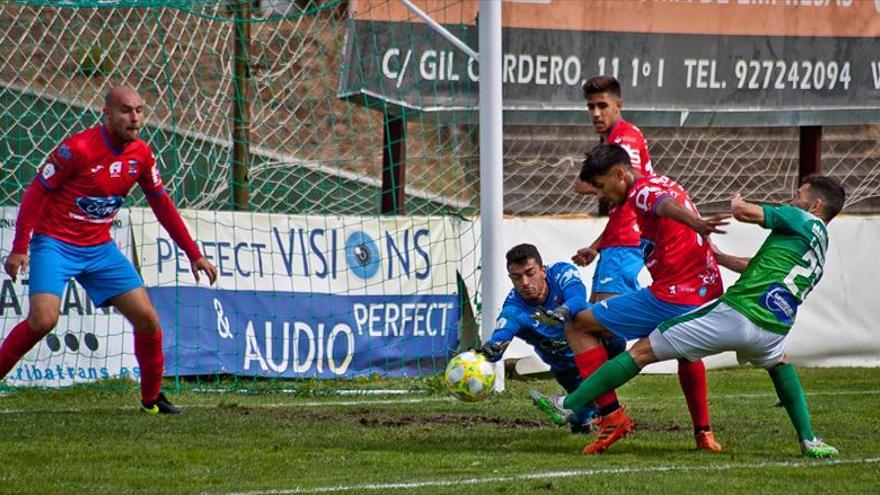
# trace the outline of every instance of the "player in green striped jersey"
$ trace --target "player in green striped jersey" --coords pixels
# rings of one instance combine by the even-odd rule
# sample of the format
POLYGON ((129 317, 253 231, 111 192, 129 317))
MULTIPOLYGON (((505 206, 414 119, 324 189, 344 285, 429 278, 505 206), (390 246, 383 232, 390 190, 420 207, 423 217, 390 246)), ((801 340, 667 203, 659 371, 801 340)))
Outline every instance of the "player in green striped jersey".
POLYGON ((599 368, 567 397, 566 405, 589 403, 606 391, 616 389, 635 376, 648 364, 669 359, 695 360, 725 351, 736 351, 739 362, 767 368, 779 397, 796 429, 803 456, 815 458, 837 457, 837 449, 819 440, 813 433, 806 401, 797 373, 785 356, 783 341, 794 322, 798 307, 822 277, 828 242, 826 224, 841 211, 846 193, 838 182, 826 176, 812 175, 804 179, 794 199, 788 205, 752 204, 737 195, 731 202, 733 216, 739 221, 756 224, 772 231, 753 258, 743 258, 716 251, 717 263, 743 275, 720 298, 691 312, 663 323, 647 337, 639 340, 632 348, 599 368))

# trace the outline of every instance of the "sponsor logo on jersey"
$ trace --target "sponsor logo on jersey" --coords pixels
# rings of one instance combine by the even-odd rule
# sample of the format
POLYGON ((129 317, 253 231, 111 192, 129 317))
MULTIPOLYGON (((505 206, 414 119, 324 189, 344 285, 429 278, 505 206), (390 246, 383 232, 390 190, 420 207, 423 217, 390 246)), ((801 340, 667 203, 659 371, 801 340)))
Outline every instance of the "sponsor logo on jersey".
POLYGON ((76 203, 80 210, 86 214, 89 218, 98 219, 104 219, 114 215, 121 207, 125 199, 120 196, 96 197, 85 196, 76 198, 76 203))
POLYGON ((90 169, 91 173, 95 174, 101 171, 104 167, 103 165, 98 165, 94 167, 93 167, 90 169))
POLYGON ((52 162, 47 162, 44 166, 41 174, 43 178, 47 180, 56 174, 56 170, 55 166, 52 162))
POLYGON ((128 160, 128 172, 130 176, 136 176, 138 173, 138 164, 137 160, 128 160))
POLYGON ((795 297, 788 289, 781 285, 775 283, 770 285, 760 299, 760 304, 770 312, 780 322, 787 325, 791 325, 794 321, 799 303, 795 297))
POLYGON ((599 280, 600 285, 601 284, 606 284, 614 280, 614 278, 612 277, 605 277, 599 280))

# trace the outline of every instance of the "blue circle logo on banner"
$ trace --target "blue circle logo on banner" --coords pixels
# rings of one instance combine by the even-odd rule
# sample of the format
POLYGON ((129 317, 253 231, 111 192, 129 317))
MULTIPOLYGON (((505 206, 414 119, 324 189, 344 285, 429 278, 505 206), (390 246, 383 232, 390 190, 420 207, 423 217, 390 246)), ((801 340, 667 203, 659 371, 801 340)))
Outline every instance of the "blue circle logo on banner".
POLYGON ((378 271, 380 258, 379 253, 376 243, 369 235, 362 231, 356 231, 347 238, 345 244, 346 260, 349 267, 355 275, 365 280, 369 279, 378 271))

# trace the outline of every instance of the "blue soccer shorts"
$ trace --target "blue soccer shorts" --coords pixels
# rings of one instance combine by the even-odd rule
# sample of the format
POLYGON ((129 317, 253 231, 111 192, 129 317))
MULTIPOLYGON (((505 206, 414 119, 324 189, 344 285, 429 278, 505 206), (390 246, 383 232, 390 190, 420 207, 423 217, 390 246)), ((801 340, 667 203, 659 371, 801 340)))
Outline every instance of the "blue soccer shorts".
POLYGON ((62 297, 69 279, 75 278, 86 290, 96 307, 103 307, 109 305, 109 300, 116 296, 143 286, 143 282, 131 263, 120 251, 112 241, 94 246, 78 246, 44 235, 34 235, 30 244, 29 294, 47 293, 62 297))
POLYGON ((600 293, 625 294, 639 290, 641 286, 637 277, 644 266, 643 255, 640 247, 622 247, 609 247, 601 249, 592 282, 591 294, 600 293))
POLYGON ((596 303, 592 307, 592 312, 597 321, 606 329, 612 333, 628 340, 646 337, 663 322, 684 314, 699 306, 676 304, 663 301, 655 297, 647 287, 637 291, 612 297, 596 303))

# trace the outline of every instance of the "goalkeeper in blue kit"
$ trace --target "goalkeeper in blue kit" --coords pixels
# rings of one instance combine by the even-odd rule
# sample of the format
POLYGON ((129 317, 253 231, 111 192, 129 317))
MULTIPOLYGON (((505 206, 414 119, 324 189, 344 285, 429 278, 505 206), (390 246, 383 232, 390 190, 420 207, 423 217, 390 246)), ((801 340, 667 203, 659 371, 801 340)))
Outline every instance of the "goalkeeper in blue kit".
MULTIPOLYGON (((575 266, 564 261, 545 266, 536 247, 529 244, 519 244, 506 253, 508 275, 514 286, 508 295, 498 316, 493 334, 477 351, 493 362, 499 360, 507 346, 514 337, 518 337, 533 346, 538 356, 547 364, 558 383, 569 393, 577 388, 582 380, 574 359, 574 354, 564 335, 564 321, 572 317, 587 307, 587 291, 575 266)), ((591 421, 597 411, 595 404, 589 403, 575 411, 567 421, 573 433, 589 432, 591 421)), ((618 355, 625 349, 626 339, 616 338, 602 341, 610 357, 618 355)), ((563 421, 555 421, 558 426, 566 426, 563 421)))

